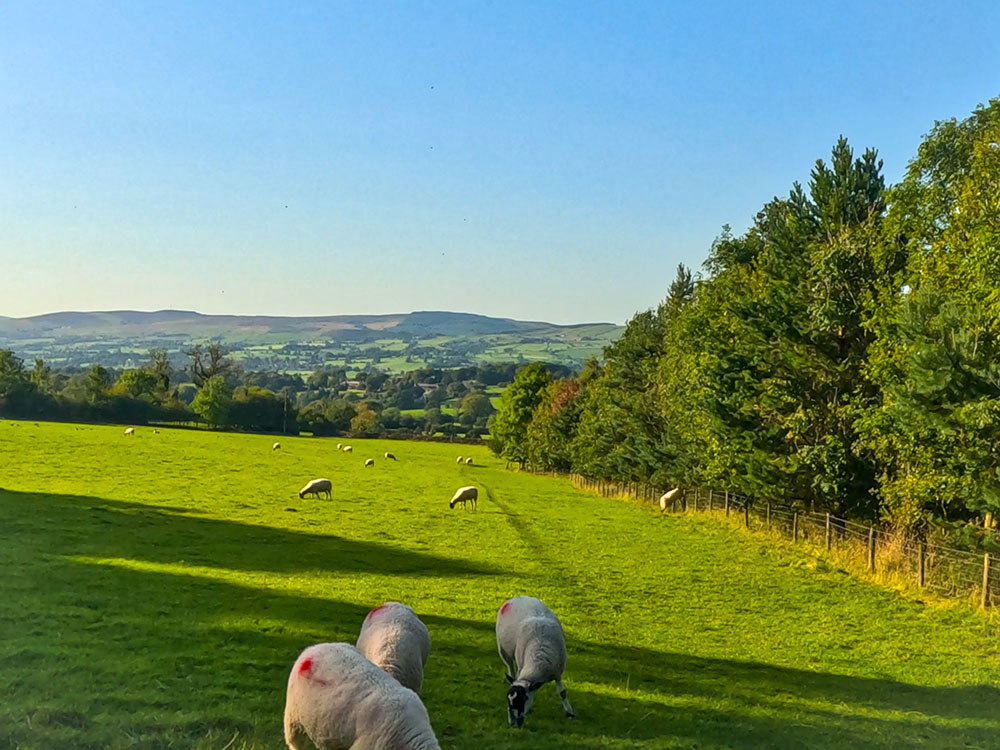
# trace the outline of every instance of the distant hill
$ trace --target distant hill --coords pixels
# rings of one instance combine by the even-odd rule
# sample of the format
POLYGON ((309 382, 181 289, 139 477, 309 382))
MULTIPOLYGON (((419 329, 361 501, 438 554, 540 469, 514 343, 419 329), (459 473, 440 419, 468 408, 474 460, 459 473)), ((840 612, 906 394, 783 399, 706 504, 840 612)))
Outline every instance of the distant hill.
POLYGON ((178 363, 183 359, 183 350, 192 344, 220 340, 247 369, 281 369, 307 372, 326 365, 356 370, 371 366, 394 372, 426 365, 457 366, 489 361, 549 361, 578 366, 587 357, 596 355, 619 334, 622 326, 606 323, 563 325, 443 311, 423 311, 389 315, 271 316, 207 315, 192 311, 168 310, 149 312, 127 311, 59 312, 23 318, 0 317, 0 348, 12 349, 27 360, 39 357, 57 366, 86 366, 97 362, 111 366, 130 366, 141 360, 149 348, 164 347, 178 363))

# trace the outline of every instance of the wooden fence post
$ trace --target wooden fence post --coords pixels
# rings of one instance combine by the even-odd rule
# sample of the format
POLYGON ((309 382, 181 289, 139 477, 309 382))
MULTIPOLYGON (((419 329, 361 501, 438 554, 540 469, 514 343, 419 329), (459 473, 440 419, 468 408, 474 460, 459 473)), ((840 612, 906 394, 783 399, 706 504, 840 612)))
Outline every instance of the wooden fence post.
POLYGON ((766 526, 770 529, 771 521, 771 505, 769 500, 766 505, 766 526))
POLYGON ((832 540, 831 527, 830 514, 826 512, 825 517, 825 547, 827 551, 831 551, 831 544, 832 540))
POLYGON ((923 588, 925 584, 926 547, 926 543, 924 539, 920 539, 918 545, 918 586, 923 588))
POLYGON ((792 535, 793 542, 797 542, 798 538, 798 514, 797 510, 793 512, 792 535))
POLYGON ((682 492, 682 511, 686 513, 688 508, 687 496, 688 492, 686 488, 682 492))
POLYGON ((709 492, 709 499, 708 508, 710 513, 714 511, 714 490, 710 488, 708 492, 709 492))
POLYGON ((745 498, 744 505, 745 526, 749 529, 750 521, 750 503, 749 498, 745 498))
POLYGON ((724 504, 725 516, 728 518, 730 514, 730 506, 729 493, 726 489, 724 497, 724 504))
POLYGON ((981 608, 986 609, 989 604, 989 583, 990 561, 990 557, 989 553, 984 553, 984 559, 982 585, 981 600, 981 608))
POLYGON ((875 531, 874 526, 872 523, 869 530, 868 553, 867 569, 871 572, 875 572, 875 531))

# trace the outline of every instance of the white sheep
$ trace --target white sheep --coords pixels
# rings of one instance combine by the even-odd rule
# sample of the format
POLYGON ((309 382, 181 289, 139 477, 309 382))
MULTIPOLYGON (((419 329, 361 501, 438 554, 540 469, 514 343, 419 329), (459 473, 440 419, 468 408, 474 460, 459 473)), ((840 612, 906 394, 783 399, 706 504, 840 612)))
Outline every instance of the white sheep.
POLYGON ((342 443, 338 443, 336 447, 338 451, 342 450, 342 443))
POLYGON ((326 495, 327 499, 331 499, 332 482, 329 479, 323 478, 311 480, 299 493, 300 500, 307 494, 314 494, 318 498, 321 493, 326 495))
POLYGON ((347 445, 342 448, 343 452, 347 453, 351 453, 353 450, 352 446, 348 445, 347 445))
POLYGON ((384 456, 386 460, 391 460, 396 461, 397 459, 394 454, 390 452, 385 452, 384 456))
POLYGON ((546 682, 554 681, 567 718, 575 717, 561 680, 567 656, 562 626, 555 614, 539 599, 526 596, 514 596, 501 606, 497 615, 496 632, 499 655, 506 667, 506 677, 510 685, 507 694, 509 724, 520 727, 532 705, 535 691, 546 682))
POLYGON ((357 641, 357 648, 364 657, 399 681, 405 687, 419 693, 422 683, 423 670, 431 649, 430 635, 427 628, 410 607, 399 602, 387 602, 367 613, 357 641))
POLYGON ((468 465, 473 465, 473 458, 471 457, 469 457, 465 459, 465 464, 468 465))
POLYGON ((135 431, 134 427, 129 427, 124 430, 124 435, 127 436, 134 436, 135 432, 135 431))
POLYGON ((152 429, 153 434, 159 434, 160 432, 159 430, 154 428, 153 431, 152 429))
POLYGON ((366 467, 373 467, 375 462, 373 458, 367 458, 364 465, 366 467))
POLYGON ((284 733, 287 746, 292 750, 306 750, 314 745, 321 750, 440 750, 425 707, 415 692, 405 687, 365 658, 348 643, 322 643, 308 647, 298 657, 288 678, 284 716, 284 733))
POLYGON ((275 442, 272 447, 272 451, 279 450, 281 447, 280 442, 275 442))
POLYGON ((661 495, 659 501, 659 505, 661 509, 661 512, 665 512, 667 508, 669 502, 676 494, 681 488, 677 487, 661 495))
POLYGON ((462 503, 464 511, 467 502, 471 502, 474 511, 476 508, 478 496, 478 489, 474 486, 466 486, 458 489, 455 493, 449 504, 449 508, 453 509, 458 503, 462 503))
POLYGON ((457 457, 456 462, 456 463, 460 464, 463 462, 463 458, 461 455, 457 457))

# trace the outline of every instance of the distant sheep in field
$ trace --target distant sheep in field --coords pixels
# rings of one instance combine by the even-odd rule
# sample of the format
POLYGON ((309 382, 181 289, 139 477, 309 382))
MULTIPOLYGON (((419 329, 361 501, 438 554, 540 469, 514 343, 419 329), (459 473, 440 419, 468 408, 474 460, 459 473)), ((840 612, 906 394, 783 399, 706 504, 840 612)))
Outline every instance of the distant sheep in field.
POLYGON ((510 685, 507 693, 509 725, 520 727, 532 705, 535 691, 546 682, 554 681, 567 718, 575 717, 561 680, 567 657, 564 634, 561 624, 555 614, 540 600, 526 596, 515 596, 504 603, 497 612, 496 635, 499 654, 506 668, 506 678, 510 685))
POLYGON ((458 503, 462 503, 464 511, 467 502, 471 502, 474 511, 476 509, 478 494, 478 489, 474 486, 466 486, 458 489, 449 504, 449 508, 453 509, 458 503))
POLYGON ((367 458, 364 464, 365 467, 374 467, 375 462, 373 458, 367 458))
POLYGON ((288 679, 284 717, 284 737, 290 750, 305 750, 313 745, 320 750, 440 750, 425 707, 416 693, 370 662, 355 647, 345 643, 321 643, 305 649, 296 660, 288 679))
POLYGON ((405 687, 419 693, 422 684, 423 670, 431 649, 430 635, 425 625, 408 605, 395 602, 387 602, 367 613, 356 644, 359 652, 375 665, 394 677, 405 687))
POLYGON ((152 430, 153 434, 158 434, 161 432, 157 429, 154 429, 152 430))
POLYGON ((473 458, 469 457, 465 459, 465 464, 468 465, 474 465, 473 458))
POLYGON ((351 453, 353 450, 352 446, 348 445, 347 445, 342 448, 343 452, 347 453, 351 453))
POLYGON ((331 499, 332 482, 328 479, 322 478, 312 480, 298 493, 300 498, 304 498, 306 494, 314 494, 318 498, 321 493, 326 495, 327 499, 331 499))
POLYGON ((397 460, 394 454, 390 452, 385 452, 384 456, 386 460, 391 460, 395 461, 397 460))
POLYGON ((456 463, 460 464, 463 462, 463 458, 461 455, 457 457, 456 462, 456 463))
POLYGON ((280 442, 275 442, 272 447, 272 451, 279 450, 281 447, 280 442))
POLYGON ((677 493, 680 489, 678 486, 662 495, 659 500, 659 504, 661 512, 665 512, 667 508, 668 504, 671 500, 677 493))
POLYGON ((127 436, 134 436, 135 432, 135 430, 133 427, 129 427, 124 430, 124 435, 127 436))
POLYGON ((342 450, 342 443, 338 443, 336 447, 338 451, 342 450))

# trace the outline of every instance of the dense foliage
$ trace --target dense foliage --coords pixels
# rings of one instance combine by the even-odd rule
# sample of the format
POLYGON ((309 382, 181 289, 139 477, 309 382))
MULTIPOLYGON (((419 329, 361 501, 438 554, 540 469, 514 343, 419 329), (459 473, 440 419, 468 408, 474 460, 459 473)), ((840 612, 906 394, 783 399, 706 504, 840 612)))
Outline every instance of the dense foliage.
POLYGON ((998 98, 965 120, 938 123, 922 143, 901 184, 886 189, 875 150, 856 156, 844 138, 835 143, 829 162, 817 161, 805 186, 795 183, 787 196, 766 202, 745 234, 735 236, 727 226, 713 246, 698 279, 682 266, 662 305, 634 316, 620 339, 606 349, 602 369, 543 385, 529 422, 508 433, 494 429, 492 447, 504 457, 544 469, 570 471, 605 479, 724 486, 756 499, 793 500, 809 507, 859 518, 888 517, 907 526, 943 520, 990 525, 1000 506, 1000 285, 1000 102, 998 98))

